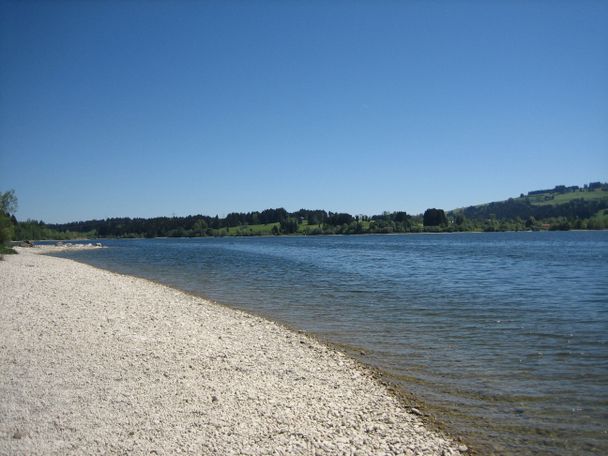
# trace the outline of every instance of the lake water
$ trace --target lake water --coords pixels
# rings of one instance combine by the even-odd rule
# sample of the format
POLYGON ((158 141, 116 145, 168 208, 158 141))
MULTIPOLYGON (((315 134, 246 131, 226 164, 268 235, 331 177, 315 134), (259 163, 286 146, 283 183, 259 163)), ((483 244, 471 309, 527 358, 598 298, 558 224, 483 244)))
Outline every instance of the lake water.
POLYGON ((170 239, 103 241, 107 249, 62 253, 67 257, 110 270, 149 278, 235 307, 261 314, 344 346, 365 363, 382 369, 387 377, 428 404, 428 408, 453 434, 462 436, 483 454, 608 454, 608 232, 545 232, 541 233, 492 233, 429 235, 170 239))

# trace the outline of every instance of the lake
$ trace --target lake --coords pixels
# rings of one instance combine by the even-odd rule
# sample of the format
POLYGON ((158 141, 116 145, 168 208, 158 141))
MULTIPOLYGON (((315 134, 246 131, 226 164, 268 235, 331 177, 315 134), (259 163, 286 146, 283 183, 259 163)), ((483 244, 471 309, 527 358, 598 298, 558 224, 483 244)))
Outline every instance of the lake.
POLYGON ((58 254, 95 266, 151 279, 299 328, 340 346, 366 364, 382 369, 388 379, 417 396, 454 435, 461 435, 483 454, 608 454, 608 232, 527 232, 523 233, 479 233, 416 235, 171 239, 101 241, 109 248, 58 254))

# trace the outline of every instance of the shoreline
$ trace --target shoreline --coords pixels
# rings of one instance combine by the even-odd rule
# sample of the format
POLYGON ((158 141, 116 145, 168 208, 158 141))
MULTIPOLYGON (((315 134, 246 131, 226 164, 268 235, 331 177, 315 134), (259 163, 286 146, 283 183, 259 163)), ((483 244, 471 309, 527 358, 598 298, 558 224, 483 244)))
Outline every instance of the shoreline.
MULTIPOLYGON (((404 236, 427 235, 448 235, 471 234, 523 233, 555 233, 578 232, 590 233, 597 232, 607 232, 608 228, 603 228, 599 229, 579 229, 557 230, 542 229, 536 230, 527 229, 523 230, 486 231, 480 230, 454 231, 431 231, 409 232, 375 233, 323 234, 315 234, 315 235, 300 233, 274 235, 270 234, 252 235, 241 235, 231 234, 220 236, 186 236, 178 237, 160 236, 148 238, 146 237, 105 237, 81 238, 65 240, 47 239, 35 239, 30 241, 35 243, 46 242, 56 242, 60 241, 77 245, 84 242, 101 241, 114 241, 118 240, 122 241, 137 240, 153 240, 158 239, 162 240, 173 239, 211 239, 234 238, 297 238, 320 237, 339 237, 362 236, 404 236)), ((46 244, 35 244, 35 246, 46 246, 46 244)), ((12 241, 15 242, 24 242, 22 241, 12 241)))
MULTIPOLYGON (((219 301, 201 293, 181 289, 151 278, 131 273, 122 273, 92 265, 72 258, 68 260, 98 269, 127 277, 133 277, 175 290, 229 310, 240 312, 253 317, 272 322, 290 332, 303 335, 330 349, 347 357, 353 362, 357 364, 357 368, 366 372, 386 388, 389 393, 395 397, 406 410, 417 415, 426 427, 450 438, 452 433, 441 419, 439 411, 434 407, 406 389, 395 380, 393 373, 359 359, 356 355, 365 356, 365 351, 364 347, 335 342, 310 332, 301 329, 284 321, 278 320, 267 314, 249 309, 241 308, 225 302, 219 301)), ((34 245, 35 253, 43 255, 51 255, 67 250, 87 250, 100 248, 95 246, 83 245, 79 248, 62 248, 52 245, 34 245)), ((472 440, 459 436, 455 439, 459 447, 467 447, 466 454, 475 455, 480 453, 479 445, 472 440)), ((387 236, 400 234, 396 233, 393 234, 377 234, 387 236)), ((173 239, 171 238, 158 238, 162 239, 173 239)), ((67 258, 60 256, 56 258, 67 258)), ((107 248, 104 244, 103 248, 107 248)))
POLYGON ((0 273, 11 279, 2 284, 1 310, 6 317, 0 323, 2 331, 0 388, 2 392, 0 427, 0 453, 26 452, 31 454, 142 451, 151 442, 158 455, 183 450, 207 454, 215 452, 242 454, 292 453, 297 454, 459 454, 465 447, 427 426, 371 368, 351 358, 324 341, 267 319, 141 278, 114 273, 73 261, 21 250, 19 254, 0 262, 0 273), (181 376, 179 402, 169 400, 157 387, 181 376), (108 393, 135 410, 125 415, 108 406, 108 393), (55 407, 43 399, 48 396, 61 396, 66 407, 55 407), (97 407, 106 410, 105 419, 93 419, 97 407), (120 380, 108 378, 107 370, 118 370, 120 380), (70 345, 65 336, 75 332, 81 335, 70 345), (48 360, 41 348, 54 347, 48 360), (153 368, 163 364, 162 376, 153 368), (151 423, 153 415, 166 417, 151 423), (189 356, 199 362, 184 363, 189 356), (48 376, 60 382, 48 382, 48 376), (106 335, 111 328, 114 338, 106 335))
MULTIPOLYGON (((450 438, 452 434, 441 420, 435 408, 394 381, 394 374, 388 371, 359 359, 356 355, 365 356, 366 354, 364 347, 335 342, 310 332, 301 329, 284 321, 278 320, 267 314, 249 309, 241 308, 228 303, 216 300, 204 294, 178 288, 142 275, 122 273, 92 265, 72 258, 67 258, 72 261, 101 270, 127 277, 133 277, 175 290, 229 310, 243 313, 252 317, 268 321, 292 333, 304 335, 329 349, 348 357, 351 361, 357 364, 357 368, 366 372, 386 388, 388 392, 396 398, 406 410, 417 415, 426 426, 450 438)), ((34 245, 34 249, 27 248, 37 254, 53 256, 53 254, 68 250, 94 250, 102 247, 91 245, 80 245, 74 244, 75 248, 65 248, 65 246, 47 245, 34 245)), ((460 447, 467 446, 466 454, 475 455, 479 453, 477 446, 469 440, 459 436, 455 439, 460 447)), ((384 235, 398 235, 398 233, 384 235)), ((56 258, 66 259, 60 256, 56 258)), ((108 248, 104 244, 103 248, 108 248)))

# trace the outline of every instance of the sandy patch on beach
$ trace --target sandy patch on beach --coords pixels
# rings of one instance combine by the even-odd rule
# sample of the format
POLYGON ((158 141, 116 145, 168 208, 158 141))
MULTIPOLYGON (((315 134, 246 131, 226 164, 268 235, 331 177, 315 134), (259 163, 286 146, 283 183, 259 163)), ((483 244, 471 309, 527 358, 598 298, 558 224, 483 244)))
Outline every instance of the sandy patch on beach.
POLYGON ((0 454, 73 454, 92 453, 177 454, 390 454, 458 454, 458 445, 426 428, 417 416, 408 412, 371 374, 344 355, 309 338, 274 323, 145 280, 104 271, 69 260, 39 255, 24 248, 19 255, 8 255, 0 263, 0 454))

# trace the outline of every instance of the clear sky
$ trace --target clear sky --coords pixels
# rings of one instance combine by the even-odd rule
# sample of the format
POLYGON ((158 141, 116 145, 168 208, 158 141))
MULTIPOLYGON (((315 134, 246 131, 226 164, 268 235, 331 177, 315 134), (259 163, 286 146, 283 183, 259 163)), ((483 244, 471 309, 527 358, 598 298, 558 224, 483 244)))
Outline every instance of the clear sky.
POLYGON ((370 214, 398 210, 419 213, 430 207, 450 209, 509 197, 540 188, 608 180, 608 1, 218 1, 100 1, 16 2, 0 0, 0 192, 14 188, 19 199, 18 218, 59 222, 116 216, 211 215, 284 206, 289 212, 303 208, 370 214))

